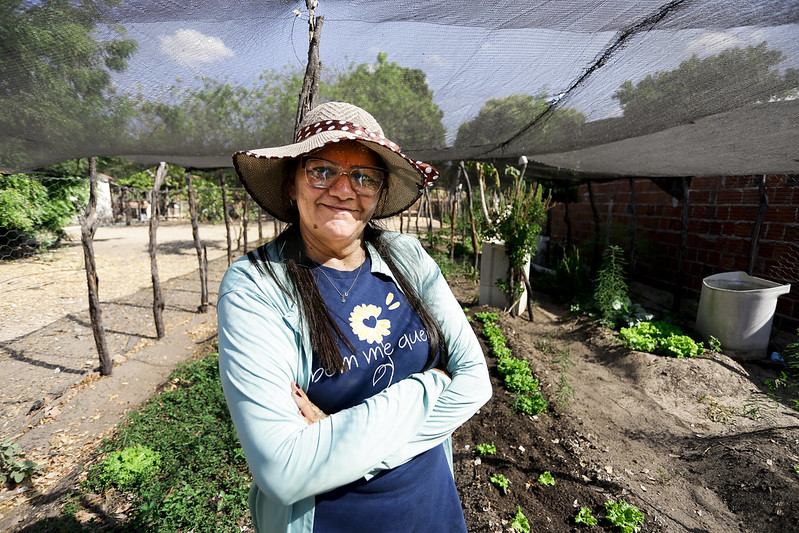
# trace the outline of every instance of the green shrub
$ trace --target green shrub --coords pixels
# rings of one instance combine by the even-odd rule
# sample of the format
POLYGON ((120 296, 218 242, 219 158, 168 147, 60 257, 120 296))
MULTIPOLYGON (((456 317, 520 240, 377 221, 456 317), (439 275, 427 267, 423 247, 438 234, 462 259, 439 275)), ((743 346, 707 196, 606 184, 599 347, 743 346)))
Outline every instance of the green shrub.
POLYGON ((630 349, 680 358, 695 357, 704 353, 704 348, 701 342, 697 343, 688 336, 684 335, 679 327, 662 321, 656 322, 644 322, 628 328, 621 328, 619 335, 621 342, 630 349))

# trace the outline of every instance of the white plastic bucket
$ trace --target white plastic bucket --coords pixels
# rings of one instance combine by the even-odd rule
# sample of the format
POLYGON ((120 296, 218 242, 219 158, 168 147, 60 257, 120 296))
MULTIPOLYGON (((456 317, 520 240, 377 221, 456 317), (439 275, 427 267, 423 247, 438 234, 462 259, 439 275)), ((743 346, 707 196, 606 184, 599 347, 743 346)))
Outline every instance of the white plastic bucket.
POLYGON ((697 332, 707 341, 712 336, 720 341, 722 350, 727 355, 747 359, 765 357, 770 337, 772 323, 778 296, 789 293, 791 288, 790 284, 784 285, 749 275, 742 271, 716 274, 703 279, 696 321, 697 332))

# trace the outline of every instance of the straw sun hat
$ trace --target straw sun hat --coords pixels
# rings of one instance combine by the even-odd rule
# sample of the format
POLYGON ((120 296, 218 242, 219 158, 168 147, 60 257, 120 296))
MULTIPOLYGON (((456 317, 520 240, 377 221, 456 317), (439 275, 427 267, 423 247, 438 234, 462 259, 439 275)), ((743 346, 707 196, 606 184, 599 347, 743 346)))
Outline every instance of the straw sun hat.
POLYGON ((406 156, 397 144, 384 137, 382 129, 372 115, 357 106, 341 102, 328 102, 313 108, 306 116, 293 144, 279 147, 240 151, 233 154, 233 162, 237 173, 249 194, 263 209, 280 220, 290 222, 297 210, 290 205, 290 198, 284 184, 284 169, 289 162, 327 145, 345 140, 356 140, 379 155, 389 171, 386 189, 382 193, 373 218, 385 218, 396 214, 410 207, 419 197, 424 187, 431 185, 440 175, 434 167, 406 156))

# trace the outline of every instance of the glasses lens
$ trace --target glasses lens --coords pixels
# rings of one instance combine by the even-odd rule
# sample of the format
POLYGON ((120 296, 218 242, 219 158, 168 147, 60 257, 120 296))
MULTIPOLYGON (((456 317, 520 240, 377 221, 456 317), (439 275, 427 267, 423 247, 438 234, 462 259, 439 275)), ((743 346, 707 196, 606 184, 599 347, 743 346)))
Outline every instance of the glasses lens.
POLYGON ((349 174, 357 193, 366 196, 372 196, 378 193, 382 185, 385 178, 385 172, 379 169, 369 168, 352 168, 349 174))
MULTIPOLYGON (((339 176, 344 173, 344 169, 335 163, 321 159, 308 158, 305 162, 305 173, 308 184, 316 188, 330 188, 336 183, 339 176)), ((354 191, 358 194, 364 196, 373 196, 377 194, 386 178, 386 172, 381 169, 366 167, 351 167, 347 173, 350 178, 350 182, 354 191)))
POLYGON ((319 159, 307 159, 305 165, 305 170, 306 176, 310 185, 317 188, 328 188, 332 186, 341 172, 341 168, 331 162, 319 159))

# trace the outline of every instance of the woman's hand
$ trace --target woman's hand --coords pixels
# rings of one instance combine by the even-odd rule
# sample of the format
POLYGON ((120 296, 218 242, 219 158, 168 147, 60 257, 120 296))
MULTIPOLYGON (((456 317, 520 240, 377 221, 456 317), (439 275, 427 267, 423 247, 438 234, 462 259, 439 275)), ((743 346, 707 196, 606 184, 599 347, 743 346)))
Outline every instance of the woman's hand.
POLYGON ((311 402, 303 390, 299 386, 296 382, 292 382, 292 398, 298 407, 299 409, 299 415, 306 421, 308 425, 312 424, 329 416, 311 402))

